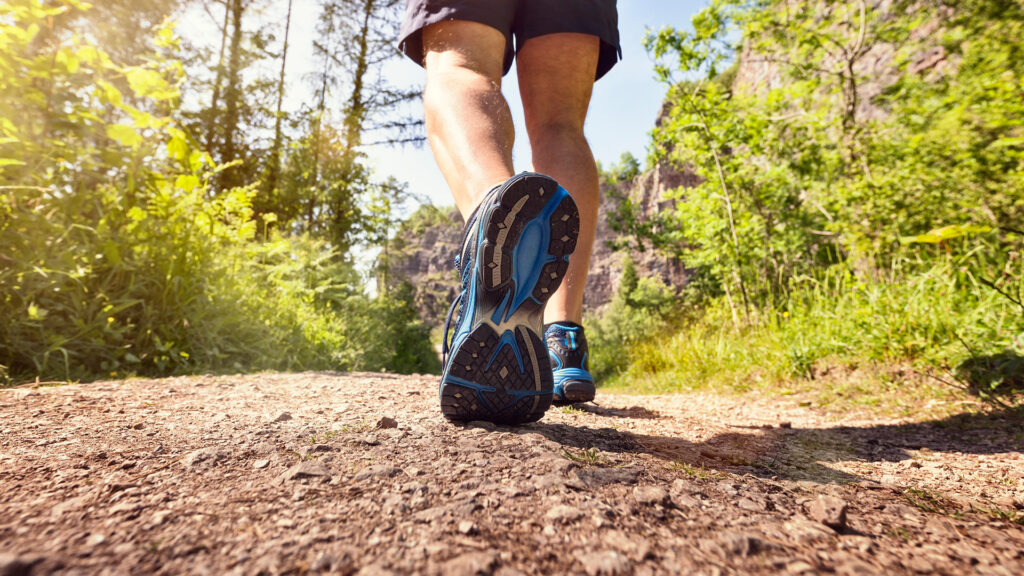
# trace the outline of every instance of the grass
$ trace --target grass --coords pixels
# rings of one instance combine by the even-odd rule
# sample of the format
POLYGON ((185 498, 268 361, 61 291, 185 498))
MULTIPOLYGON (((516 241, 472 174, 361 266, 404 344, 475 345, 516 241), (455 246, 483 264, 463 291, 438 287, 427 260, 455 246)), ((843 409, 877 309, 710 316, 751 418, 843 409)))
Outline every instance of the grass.
POLYGON ((608 337, 600 330, 591 340, 591 348, 606 347, 629 359, 614 366, 601 364, 602 355, 595 352, 595 372, 601 374, 605 389, 638 393, 666 393, 695 390, 741 393, 755 391, 776 396, 794 396, 814 407, 839 412, 857 411, 901 417, 941 410, 968 399, 1001 404, 1019 403, 1024 387, 1015 373, 1024 359, 1024 315, 1015 304, 998 293, 972 281, 954 262, 941 262, 930 267, 919 265, 914 271, 892 270, 875 280, 859 280, 849 273, 829 273, 818 279, 804 278, 794 283, 786 304, 752 311, 751 320, 736 325, 725 300, 713 300, 695 317, 675 325, 664 319, 660 330, 646 329, 642 338, 608 337))
POLYGON ((589 448, 576 451, 569 448, 562 448, 562 455, 569 460, 588 466, 601 466, 607 464, 607 459, 595 448, 589 448))
POLYGON ((725 475, 716 471, 707 469, 703 461, 698 468, 681 460, 674 460, 672 464, 666 468, 676 471, 680 471, 691 477, 699 479, 711 479, 724 478, 725 475))
POLYGON ((927 513, 940 514, 958 518, 962 515, 957 505, 938 492, 924 488, 919 488, 909 487, 900 494, 908 503, 927 513))

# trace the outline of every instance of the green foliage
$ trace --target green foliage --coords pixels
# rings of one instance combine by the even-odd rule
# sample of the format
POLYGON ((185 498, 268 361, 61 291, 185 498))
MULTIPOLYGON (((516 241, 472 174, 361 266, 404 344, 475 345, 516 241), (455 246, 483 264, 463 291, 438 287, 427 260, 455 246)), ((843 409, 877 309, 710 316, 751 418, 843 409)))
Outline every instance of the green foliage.
MULTIPOLYGON (((833 383, 817 381, 823 370, 835 365, 899 365, 904 363, 989 397, 1024 392, 1017 369, 1024 354, 1024 317, 1019 306, 980 284, 965 266, 964 257, 943 262, 904 261, 877 279, 859 280, 851 273, 835 267, 815 277, 794 278, 787 307, 761 309, 758 321, 733 329, 726 303, 717 299, 696 321, 690 322, 670 337, 640 342, 627 349, 631 359, 624 370, 610 379, 609 384, 649 392, 707 388, 733 390, 792 388, 794 379, 822 392, 833 383)), ((1019 279, 1024 271, 1016 260, 1017 290, 1024 289, 1019 279)), ((878 401, 877 390, 866 394, 860 401, 878 401)))
POLYGON ((693 168, 705 181, 697 187, 679 191, 671 226, 643 229, 658 245, 684 257, 688 264, 705 267, 734 294, 740 294, 749 305, 784 298, 789 278, 849 259, 860 274, 870 273, 903 254, 899 240, 950 225, 976 230, 1016 228, 1024 218, 1024 158, 1021 153, 1024 13, 1019 5, 1005 7, 1017 17, 993 17, 995 2, 959 3, 949 11, 928 11, 918 5, 820 4, 716 0, 694 20, 692 33, 667 28, 647 39, 648 47, 660 59, 659 73, 669 84, 670 113, 655 132, 654 158, 693 168), (732 38, 742 38, 750 58, 768 60, 781 80, 763 86, 731 85, 716 81, 719 72, 738 53, 732 38), (896 47, 891 66, 897 77, 887 80, 870 76, 865 61, 891 50, 896 47), (944 64, 928 70, 918 63, 927 50, 942 50, 944 64), (928 35, 914 32, 925 27, 941 33, 928 35), (869 100, 871 81, 879 93, 869 100), (677 82, 675 71, 692 79, 677 82))
POLYGON ((0 159, 0 276, 0 377, 6 381, 37 377, 62 379, 131 374, 168 374, 210 370, 293 369, 340 369, 437 371, 437 360, 427 342, 427 330, 414 320, 409 290, 374 299, 362 293, 362 279, 340 253, 320 239, 267 232, 262 242, 254 242, 257 229, 251 208, 252 186, 215 193, 211 186, 220 170, 174 120, 181 66, 166 53, 175 46, 174 36, 161 31, 143 66, 121 66, 87 38, 53 30, 53 15, 87 6, 68 0, 53 8, 30 0, 21 0, 0 6, 0 159))
POLYGON ((983 394, 1021 391, 1013 370, 1021 365, 1024 339, 1021 251, 1024 189, 1024 5, 994 0, 930 4, 918 2, 854 3, 713 0, 686 31, 666 27, 646 38, 660 77, 668 84, 667 112, 653 133, 652 161, 667 162, 696 173, 702 183, 670 193, 676 208, 646 217, 626 203, 614 218, 620 229, 697 269, 701 283, 690 287, 706 310, 666 343, 664 337, 634 344, 618 382, 644 382, 654 390, 718 385, 741 388, 793 378, 813 379, 821 362, 907 363, 983 394), (735 70, 740 53, 749 65, 764 65, 765 78, 752 80, 735 70))
POLYGON ((627 369, 633 360, 630 350, 639 343, 654 338, 666 329, 675 309, 675 294, 658 279, 640 278, 631 259, 627 257, 624 262, 622 276, 615 297, 600 317, 588 318, 586 322, 588 342, 591 352, 590 363, 591 371, 598 381, 627 369))
POLYGON ((642 167, 640 161, 629 152, 624 152, 617 163, 611 165, 606 168, 599 165, 599 169, 601 182, 607 185, 615 186, 622 182, 627 182, 631 181, 639 175, 642 167))

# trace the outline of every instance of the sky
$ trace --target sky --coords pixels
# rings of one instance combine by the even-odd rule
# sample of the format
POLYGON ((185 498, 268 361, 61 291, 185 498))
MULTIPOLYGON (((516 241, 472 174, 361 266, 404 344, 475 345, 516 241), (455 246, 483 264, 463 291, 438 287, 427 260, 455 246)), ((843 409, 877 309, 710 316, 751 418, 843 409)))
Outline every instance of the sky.
MULTIPOLYGON (((609 73, 595 84, 585 132, 598 161, 606 165, 617 161, 623 152, 629 152, 641 159, 645 158, 649 132, 652 128, 667 88, 654 79, 653 64, 642 45, 645 30, 667 26, 688 28, 691 16, 706 3, 701 0, 620 0, 618 4, 620 36, 623 58, 609 73)), ((379 178, 393 177, 409 184, 411 192, 439 206, 449 206, 455 204, 426 144, 420 148, 371 146, 366 148, 369 163, 379 178)), ((303 79, 315 68, 310 39, 314 37, 318 9, 316 0, 295 0, 287 74, 289 91, 286 97, 286 108, 296 110, 313 96, 303 79)), ((529 169, 530 151, 525 131, 514 67, 504 79, 502 88, 513 114, 517 134, 514 152, 514 166, 517 171, 529 169)), ((193 41, 219 38, 216 24, 203 10, 195 9, 183 15, 179 23, 179 33, 193 41)), ((394 85, 422 88, 425 77, 423 69, 404 57, 389 64, 384 72, 394 85)), ((263 18, 284 22, 285 1, 274 2, 263 18)))

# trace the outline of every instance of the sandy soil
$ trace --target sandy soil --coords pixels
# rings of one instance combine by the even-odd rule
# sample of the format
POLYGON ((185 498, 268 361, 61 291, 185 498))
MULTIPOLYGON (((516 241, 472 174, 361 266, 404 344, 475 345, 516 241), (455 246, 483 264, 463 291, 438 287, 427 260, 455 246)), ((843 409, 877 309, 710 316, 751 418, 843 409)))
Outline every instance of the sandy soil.
POLYGON ((809 409, 775 400, 696 395, 645 397, 601 394, 582 410, 551 410, 540 423, 517 428, 451 424, 440 418, 434 377, 316 373, 181 378, 0 390, 0 575, 52 573, 283 574, 321 573, 362 574, 684 574, 833 573, 1024 574, 1024 419, 1020 412, 988 411, 931 421, 856 420, 837 423, 809 409))

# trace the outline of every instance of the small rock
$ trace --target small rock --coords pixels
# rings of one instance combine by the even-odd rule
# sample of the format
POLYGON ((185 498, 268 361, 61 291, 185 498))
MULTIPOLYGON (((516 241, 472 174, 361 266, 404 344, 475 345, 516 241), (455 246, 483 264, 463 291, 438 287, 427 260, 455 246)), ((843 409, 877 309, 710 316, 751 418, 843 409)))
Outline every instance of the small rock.
POLYGON ((493 431, 496 430, 496 425, 493 423, 485 421, 469 421, 466 425, 467 428, 477 428, 489 431, 493 431))
POLYGON ((566 505, 557 505, 549 509, 545 515, 549 519, 557 522, 568 523, 578 520, 583 516, 583 512, 577 508, 566 505))
POLYGON ((583 565, 585 571, 588 576, 617 576, 630 574, 632 571, 632 565, 626 556, 618 552, 609 550, 605 550, 591 553, 583 552, 577 552, 575 556, 578 561, 583 565))
POLYGON ((452 559, 444 563, 441 570, 442 574, 454 576, 490 576, 497 564, 498 556, 496 552, 490 551, 485 552, 473 552, 467 553, 452 559))
POLYGON ((808 563, 803 561, 797 561, 789 563, 786 567, 786 571, 791 574, 802 574, 812 572, 814 571, 814 567, 808 563))
POLYGON ((162 510, 154 513, 150 522, 150 528, 163 524, 173 513, 169 510, 162 510))
POLYGON ((784 524, 784 528, 786 533, 797 542, 802 543, 806 543, 830 538, 836 535, 833 530, 822 524, 803 519, 798 518, 784 524))
POLYGON ((587 487, 592 488, 613 484, 636 484, 641 471, 639 467, 632 467, 630 468, 596 468, 584 469, 576 471, 577 476, 587 487))
POLYGON ((1012 509, 1016 507, 1016 503, 1013 497, 1008 496, 1004 497, 998 497, 993 499, 992 502, 997 505, 1001 507, 1012 509))
POLYGON ((33 572, 33 567, 42 561, 41 557, 18 556, 13 554, 0 553, 0 576, 27 576, 33 572))
POLYGON ((326 465, 318 461, 310 460, 305 460, 293 466, 283 473, 279 478, 280 481, 291 481, 312 478, 329 479, 330 475, 330 471, 326 465))
POLYGON ((225 458, 226 454, 223 450, 216 448, 209 447, 193 451, 187 455, 184 462, 188 468, 197 470, 215 465, 225 458))
POLYGON ((748 498, 740 498, 737 502, 737 507, 743 510, 750 512, 756 512, 763 511, 764 507, 756 502, 748 498))
POLYGON ((271 462, 267 459, 261 459, 254 461, 253 466, 256 469, 262 469, 267 467, 271 462))
POLYGON ((139 511, 143 508, 140 504, 133 502, 121 502, 109 508, 108 512, 112 514, 127 514, 129 519, 133 519, 139 515, 139 511))
POLYGON ((766 547, 764 540, 759 536, 754 534, 738 533, 727 533, 721 541, 723 548, 731 554, 746 557, 756 554, 764 550, 766 547))
POLYGON ((458 530, 461 534, 468 535, 476 533, 477 531, 476 525, 472 521, 464 520, 458 523, 458 530))
POLYGON ((338 561, 336 557, 328 553, 321 553, 314 561, 310 568, 313 572, 327 572, 331 571, 334 565, 338 563, 338 561))
POLYGON ((656 486, 638 486, 633 490, 633 494, 638 504, 647 506, 660 505, 664 506, 670 503, 669 493, 663 488, 656 486))
POLYGON ((846 525, 847 517, 848 504, 842 499, 827 495, 819 495, 816 499, 808 503, 806 507, 807 512, 812 519, 838 531, 843 529, 846 525))
POLYGON ((398 423, 395 419, 388 417, 382 417, 376 424, 375 428, 380 429, 393 429, 398 427, 398 423))
POLYGON ((287 411, 283 411, 278 414, 275 418, 270 421, 276 423, 281 422, 288 421, 293 419, 292 415, 287 411))
POLYGON ((787 421, 785 421, 779 423, 779 428, 784 429, 791 429, 792 427, 792 423, 787 421))
POLYGON ((379 479, 386 478, 391 478, 401 473, 401 469, 393 466, 381 464, 383 465, 372 465, 364 468, 354 477, 358 481, 363 481, 375 478, 379 479))
POLYGON ((92 533, 86 541, 85 545, 89 547, 93 547, 101 545, 106 541, 106 537, 102 534, 98 533, 92 533))

